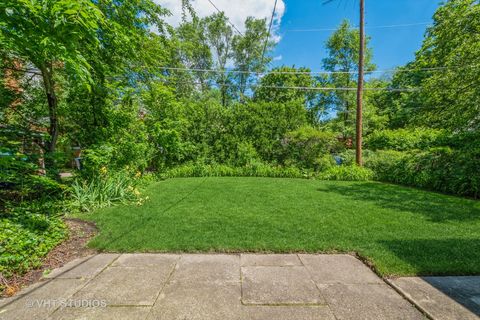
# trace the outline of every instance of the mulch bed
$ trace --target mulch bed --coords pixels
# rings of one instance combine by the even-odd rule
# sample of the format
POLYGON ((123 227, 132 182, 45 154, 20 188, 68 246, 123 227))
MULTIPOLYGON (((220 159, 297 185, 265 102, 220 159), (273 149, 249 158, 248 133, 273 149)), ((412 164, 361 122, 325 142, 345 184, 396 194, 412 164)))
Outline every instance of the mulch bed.
POLYGON ((41 278, 45 271, 54 269, 62 266, 72 260, 92 254, 97 252, 95 250, 86 247, 86 243, 97 233, 97 229, 93 223, 84 221, 77 219, 64 219, 65 222, 69 230, 69 235, 67 239, 51 250, 43 260, 41 268, 31 270, 25 274, 20 276, 16 275, 8 279, 1 279, 7 289, 0 293, 0 297, 6 297, 11 296, 18 292, 22 287, 27 286, 36 282, 41 278))

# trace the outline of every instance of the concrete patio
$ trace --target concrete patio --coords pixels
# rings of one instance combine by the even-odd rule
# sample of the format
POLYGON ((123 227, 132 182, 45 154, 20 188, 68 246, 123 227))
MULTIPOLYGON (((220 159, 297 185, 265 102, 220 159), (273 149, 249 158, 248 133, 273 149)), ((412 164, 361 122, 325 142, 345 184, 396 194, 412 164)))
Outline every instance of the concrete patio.
MULTIPOLYGON (((238 254, 98 254, 74 261, 52 272, 42 281, 24 290, 14 297, 0 300, 0 319, 130 319, 188 320, 243 319, 307 320, 314 319, 425 319, 426 314, 441 319, 477 319, 475 313, 445 296, 440 302, 443 312, 431 312, 439 307, 433 302, 414 306, 416 296, 407 290, 415 292, 414 286, 397 282, 394 289, 381 279, 359 260, 349 255, 306 255, 302 254, 272 255, 238 254), (402 288, 408 288, 401 296, 402 288)), ((431 289, 430 295, 439 293, 431 289)))

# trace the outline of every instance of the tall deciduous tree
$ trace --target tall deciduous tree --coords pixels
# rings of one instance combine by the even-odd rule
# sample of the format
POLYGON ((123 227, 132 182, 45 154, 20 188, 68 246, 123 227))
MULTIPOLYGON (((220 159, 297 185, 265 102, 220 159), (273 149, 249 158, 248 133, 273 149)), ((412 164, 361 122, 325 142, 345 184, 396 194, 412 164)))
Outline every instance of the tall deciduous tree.
POLYGON ((274 42, 268 39, 268 31, 266 21, 265 19, 255 19, 249 16, 245 22, 245 31, 243 35, 236 34, 233 39, 232 50, 232 56, 235 66, 235 70, 240 72, 235 74, 235 77, 239 93, 242 97, 244 95, 248 87, 255 79, 250 72, 260 73, 265 71, 269 62, 271 61, 271 57, 262 55, 265 42, 267 41, 267 52, 273 47, 274 42))
POLYGON ((88 0, 71 1, 67 0, 5 0, 0 3, 0 46, 2 51, 6 52, 11 59, 17 59, 28 65, 34 65, 40 72, 48 105, 49 123, 49 139, 44 147, 47 152, 51 153, 55 151, 59 133, 57 86, 55 82, 57 70, 66 70, 79 81, 87 85, 89 84, 91 67, 86 56, 86 46, 96 47, 99 43, 97 31, 103 20, 103 16, 94 3, 88 0))
POLYGON ((125 97, 130 96, 138 100, 137 93, 147 87, 149 81, 157 81, 164 78, 163 70, 158 66, 173 65, 172 57, 174 43, 166 39, 164 35, 164 27, 163 18, 168 12, 150 0, 102 0, 97 2, 97 6, 105 18, 104 24, 100 25, 97 34, 101 45, 93 48, 88 48, 88 62, 92 66, 91 75, 93 85, 91 91, 85 90, 74 82, 70 83, 66 116, 72 138, 82 145, 88 145, 100 143, 112 136, 115 132, 116 121, 110 116, 121 101, 125 101, 125 97))
POLYGON ((214 14, 205 18, 207 37, 209 45, 213 52, 215 69, 219 72, 218 73, 215 78, 221 92, 221 101, 223 106, 226 106, 228 101, 229 88, 232 84, 226 69, 228 61, 232 58, 232 53, 233 32, 231 27, 228 23, 228 19, 222 11, 222 13, 214 14))
MULTIPOLYGON (((356 74, 359 69, 358 65, 359 59, 359 48, 360 42, 358 29, 352 28, 348 20, 344 20, 338 29, 332 35, 328 40, 326 44, 327 52, 327 56, 323 61, 323 66, 326 71, 333 72, 329 77, 327 81, 330 86, 337 88, 354 88, 357 84, 356 74)), ((338 117, 343 119, 343 133, 345 137, 352 135, 353 125, 355 121, 355 91, 337 90, 330 95, 330 103, 334 108, 338 117)), ((376 67, 372 62, 372 50, 368 46, 369 38, 366 38, 365 62, 365 72, 369 72, 374 71, 376 67)))

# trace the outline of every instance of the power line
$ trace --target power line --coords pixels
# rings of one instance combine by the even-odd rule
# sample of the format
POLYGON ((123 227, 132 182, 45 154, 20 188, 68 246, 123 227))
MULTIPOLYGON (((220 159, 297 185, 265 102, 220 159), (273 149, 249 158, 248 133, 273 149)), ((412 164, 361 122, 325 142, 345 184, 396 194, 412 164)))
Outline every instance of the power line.
MULTIPOLYGON (((280 86, 264 85, 258 84, 256 85, 250 85, 251 88, 256 88, 279 89, 295 90, 312 91, 349 91, 353 92, 357 91, 357 87, 316 87, 294 86, 280 86)), ((418 88, 391 88, 387 87, 383 88, 372 87, 368 88, 369 87, 362 89, 365 91, 379 91, 402 92, 414 92, 422 90, 418 88)), ((197 81, 187 82, 176 82, 167 80, 163 83, 182 84, 203 84, 197 81)), ((215 86, 222 87, 236 87, 239 85, 223 83, 220 83, 215 86)))
MULTIPOLYGON (((379 29, 390 28, 405 27, 416 26, 425 25, 429 25, 432 23, 430 22, 418 22, 420 23, 399 24, 387 25, 371 26, 367 26, 364 28, 369 29, 379 29)), ((338 28, 326 27, 327 28, 323 28, 301 29, 287 29, 286 32, 313 32, 330 31, 334 31, 338 30, 338 28)), ((356 29, 356 27, 353 27, 349 29, 356 29)))
MULTIPOLYGON (((177 71, 194 72, 217 73, 226 73, 224 72, 239 74, 250 74, 260 76, 271 74, 279 74, 316 75, 347 74, 352 74, 354 75, 358 73, 358 71, 313 71, 315 72, 307 71, 279 71, 259 72, 253 71, 231 70, 204 69, 196 68, 168 67, 164 67, 160 66, 159 69, 177 71)), ((435 71, 442 71, 452 69, 479 68, 480 65, 472 65, 468 66, 438 67, 422 68, 400 69, 390 69, 369 71, 366 73, 393 73, 400 72, 398 73, 412 72, 435 71)))
POLYGON ((274 6, 273 9, 272 14, 268 31, 266 40, 265 41, 265 42, 262 53, 262 58, 261 60, 263 65, 264 59, 264 57, 268 42, 270 35, 273 22, 276 9, 277 4, 277 0, 275 0, 274 6))
MULTIPOLYGON (((243 36, 242 32, 232 23, 228 17, 226 17, 228 22, 239 34, 243 36)), ((224 11, 222 11, 210 0, 206 0, 220 13, 224 13, 224 11)))

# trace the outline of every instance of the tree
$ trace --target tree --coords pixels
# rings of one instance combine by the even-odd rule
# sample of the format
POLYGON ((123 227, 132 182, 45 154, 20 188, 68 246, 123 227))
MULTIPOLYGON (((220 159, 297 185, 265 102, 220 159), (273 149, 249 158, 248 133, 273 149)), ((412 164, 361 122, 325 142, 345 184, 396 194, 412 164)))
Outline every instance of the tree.
POLYGON ((223 106, 226 106, 228 101, 229 87, 231 86, 231 82, 227 73, 226 66, 228 61, 231 57, 231 51, 233 36, 232 28, 228 24, 228 19, 223 12, 222 13, 214 14, 205 18, 206 29, 208 42, 214 54, 214 63, 215 69, 219 71, 215 78, 218 86, 220 86, 221 96, 221 101, 223 106))
MULTIPOLYGON (((240 100, 246 93, 249 86, 255 83, 254 73, 264 72, 271 58, 262 56, 263 48, 268 36, 268 31, 265 19, 255 19, 249 16, 245 22, 245 33, 234 34, 226 16, 223 12, 214 14, 203 19, 199 19, 191 7, 186 3, 183 17, 184 21, 176 31, 176 45, 178 49, 179 62, 184 68, 201 69, 215 68, 215 72, 205 72, 193 71, 188 74, 183 72, 179 77, 189 83, 189 76, 195 83, 200 84, 203 92, 207 89, 209 82, 213 82, 219 89, 221 102, 224 107, 234 100, 240 100), (228 65, 232 65, 233 73, 227 69, 228 65), (187 11, 190 15, 191 19, 187 19, 187 11)), ((267 51, 274 45, 273 41, 267 41, 267 51)))
POLYGON ((410 93, 393 93, 389 95, 390 106, 385 110, 390 116, 392 126, 423 125, 449 129, 455 131, 471 131, 480 129, 480 79, 478 75, 480 60, 480 4, 475 0, 449 0, 435 12, 433 26, 428 29, 421 49, 417 52, 415 60, 403 68, 395 75, 392 85, 399 84, 420 90, 410 93))
POLYGON ((91 66, 87 60, 85 48, 89 46, 96 47, 99 43, 96 33, 104 18, 96 6, 89 0, 70 1, 66 0, 5 0, 0 3, 0 46, 10 60, 17 60, 27 65, 31 64, 39 70, 42 79, 48 107, 49 123, 49 138, 44 147, 49 154, 55 152, 59 133, 58 108, 58 99, 56 91, 56 74, 58 70, 64 70, 83 84, 88 86, 90 81, 90 74, 91 66))
MULTIPOLYGON (((326 44, 328 55, 323 61, 323 66, 326 71, 333 72, 328 78, 327 83, 334 88, 352 88, 357 85, 356 74, 358 71, 360 37, 357 29, 353 29, 348 20, 344 20, 338 29, 332 35, 328 40, 326 44)), ((355 113, 355 91, 338 90, 332 92, 330 96, 330 103, 334 108, 338 118, 343 119, 343 124, 342 133, 345 138, 353 136, 355 113)), ((369 39, 367 36, 366 41, 366 47, 364 59, 365 69, 367 73, 375 70, 376 66, 371 62, 372 58, 372 49, 368 47, 369 39)))
POLYGON ((259 101, 283 103, 290 102, 299 102, 308 112, 308 118, 311 125, 318 126, 322 118, 327 113, 326 104, 326 96, 325 91, 313 89, 316 87, 321 87, 325 85, 325 79, 321 77, 316 78, 312 77, 310 69, 306 68, 299 68, 283 66, 283 67, 274 68, 263 77, 261 79, 255 89, 253 99, 259 101))
POLYGON ((241 96, 245 95, 248 86, 255 79, 249 72, 255 72, 260 73, 265 71, 271 60, 270 56, 262 56, 264 43, 267 41, 267 52, 273 47, 274 42, 268 40, 268 31, 265 19, 255 19, 251 17, 248 17, 245 22, 245 26, 246 30, 243 35, 235 35, 233 39, 232 48, 232 56, 235 66, 235 70, 240 72, 235 74, 235 77, 239 92, 241 96))
MULTIPOLYGON (((97 6, 105 18, 104 24, 100 25, 97 34, 101 45, 93 48, 89 48, 87 56, 88 62, 92 67, 90 72, 92 85, 89 91, 72 80, 70 83, 64 112, 65 122, 68 126, 67 134, 69 139, 82 146, 102 143, 115 134, 116 126, 115 119, 110 115, 118 110, 127 96, 136 101, 140 99, 139 93, 148 88, 150 82, 163 81, 169 76, 159 66, 173 65, 175 43, 165 36, 163 17, 168 12, 150 0, 104 0, 98 2, 97 6)), ((140 109, 140 103, 134 102, 140 109)), ((141 109, 136 111, 141 114, 141 109)))
MULTIPOLYGON (((212 68, 213 62, 212 53, 208 42, 206 28, 206 21, 198 17, 188 0, 182 0, 183 8, 182 23, 172 33, 172 42, 177 50, 173 56, 179 61, 175 61, 178 66, 190 69, 198 69, 207 70, 212 68)), ((210 89, 209 82, 212 78, 212 74, 208 72, 199 71, 195 71, 190 74, 186 72, 179 72, 178 76, 180 81, 191 82, 191 87, 195 88, 199 83, 202 93, 210 89)), ((189 89, 189 94, 193 91, 189 89)))

